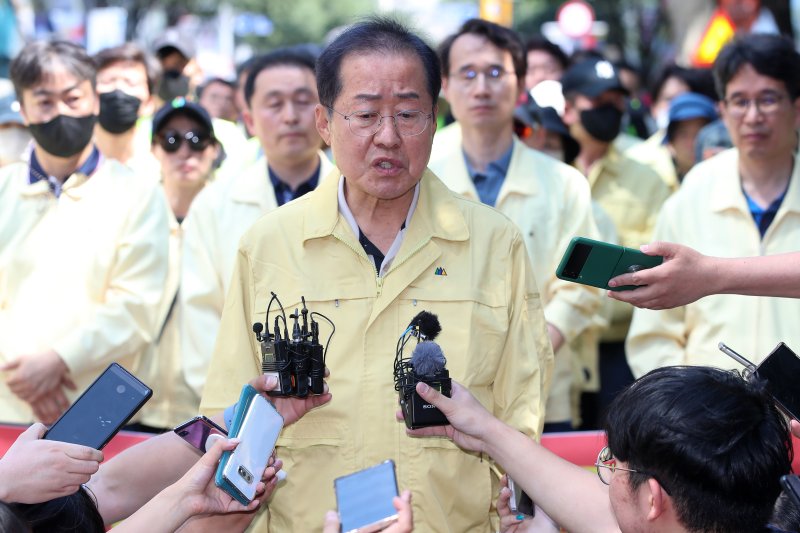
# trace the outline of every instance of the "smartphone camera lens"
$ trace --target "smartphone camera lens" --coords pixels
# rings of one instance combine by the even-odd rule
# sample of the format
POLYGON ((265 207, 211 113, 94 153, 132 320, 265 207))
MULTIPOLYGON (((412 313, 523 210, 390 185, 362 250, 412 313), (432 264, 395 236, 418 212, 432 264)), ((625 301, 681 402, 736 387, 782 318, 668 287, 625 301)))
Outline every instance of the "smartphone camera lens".
POLYGON ((238 468, 238 472, 241 477, 248 483, 252 483, 253 477, 251 473, 245 468, 243 466, 239 466, 238 468))
POLYGON ((182 430, 179 434, 180 437, 186 437, 189 433, 189 431, 187 430, 182 430))
POLYGON ((116 388, 116 392, 120 394, 121 394, 125 393, 126 389, 127 388, 123 385, 118 385, 116 388))

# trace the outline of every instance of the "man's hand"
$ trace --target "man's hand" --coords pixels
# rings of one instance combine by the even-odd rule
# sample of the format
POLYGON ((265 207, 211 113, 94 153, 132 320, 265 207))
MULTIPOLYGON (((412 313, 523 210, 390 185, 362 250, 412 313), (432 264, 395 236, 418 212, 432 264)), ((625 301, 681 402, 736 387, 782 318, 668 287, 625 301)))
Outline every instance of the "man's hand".
MULTIPOLYGON (((413 516, 411 502, 411 492, 408 490, 404 490, 399 497, 394 497, 393 504, 398 513, 398 520, 387 528, 380 530, 386 533, 411 533, 413 530, 413 516)), ((323 533, 339 533, 340 529, 340 523, 338 515, 335 511, 328 511, 325 518, 323 533)))
POLYGON ((49 394, 30 402, 35 418, 39 420, 43 423, 49 425, 55 422, 61 414, 63 414, 69 406, 69 401, 66 396, 62 387, 60 385, 49 394))
MULTIPOLYGON (((416 390, 420 397, 437 407, 447 418, 451 425, 443 426, 435 426, 413 430, 407 430, 408 434, 415 437, 426 436, 446 436, 462 449, 479 452, 484 452, 485 443, 483 438, 497 420, 473 397, 468 390, 453 380, 450 399, 423 382, 417 383, 416 390)), ((403 420, 402 411, 397 412, 398 419, 403 420)))
MULTIPOLYGON (((297 421, 308 412, 327 403, 333 398, 329 392, 327 383, 324 384, 324 392, 320 395, 309 394, 306 398, 288 397, 280 397, 266 396, 266 393, 276 388, 278 384, 275 376, 267 375, 262 375, 248 382, 252 386, 269 400, 283 417, 285 427, 297 421)), ((328 376, 327 368, 324 376, 328 376)))
POLYGON ((103 459, 102 452, 85 446, 41 439, 46 429, 44 425, 35 423, 19 436, 0 461, 0 500, 11 503, 39 503, 72 494, 96 472, 103 459))
POLYGON ((11 391, 22 400, 30 403, 52 393, 55 389, 60 387, 62 383, 71 384, 69 380, 65 379, 69 370, 61 357, 53 349, 43 353, 23 355, 0 366, 0 371, 12 372, 6 383, 11 391))
POLYGON ((688 304, 713 293, 715 273, 709 257, 703 255, 691 248, 678 244, 662 242, 655 242, 641 247, 641 251, 649 255, 660 255, 664 257, 664 261, 661 265, 633 273, 620 275, 609 281, 609 287, 632 285, 644 286, 630 291, 608 291, 608 297, 632 304, 637 307, 651 309, 668 309, 688 304))

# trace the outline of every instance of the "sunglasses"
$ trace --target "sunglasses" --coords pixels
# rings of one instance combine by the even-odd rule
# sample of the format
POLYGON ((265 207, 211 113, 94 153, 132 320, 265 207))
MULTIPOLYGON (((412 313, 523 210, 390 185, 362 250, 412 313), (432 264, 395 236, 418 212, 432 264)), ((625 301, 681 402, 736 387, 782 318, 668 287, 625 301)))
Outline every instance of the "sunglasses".
POLYGON ((189 131, 184 133, 171 130, 163 133, 158 136, 157 140, 162 149, 169 153, 176 153, 179 149, 185 140, 188 144, 189 148, 193 151, 198 152, 204 151, 213 141, 209 135, 204 133, 197 133, 189 131))

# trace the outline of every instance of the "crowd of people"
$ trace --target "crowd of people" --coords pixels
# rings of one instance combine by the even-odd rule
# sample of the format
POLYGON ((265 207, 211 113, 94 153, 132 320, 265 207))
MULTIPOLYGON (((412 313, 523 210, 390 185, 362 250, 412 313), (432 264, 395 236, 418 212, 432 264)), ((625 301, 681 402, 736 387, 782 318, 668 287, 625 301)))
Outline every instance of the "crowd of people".
POLYGON ((589 50, 568 57, 558 46, 485 20, 469 19, 436 49, 392 19, 372 19, 349 26, 315 57, 305 48, 278 49, 245 62, 236 80, 202 79, 189 44, 164 39, 148 51, 130 42, 91 55, 67 41, 31 42, 12 61, 0 121, 0 423, 31 424, 0 462, 0 523, 9 531, 56 531, 63 522, 91 532, 118 522, 121 530, 184 530, 339 531, 332 480, 391 458, 403 493, 393 501, 400 519, 386 531, 696 531, 800 531, 780 483, 793 458, 789 425, 760 382, 744 379, 716 346, 721 339, 759 363, 779 341, 800 347, 792 319, 800 313, 798 142, 800 119, 800 56, 791 42, 775 35, 739 35, 722 49, 711 70, 668 66, 647 95, 632 68, 589 50), (326 392, 305 398, 269 397, 286 421, 255 501, 244 507, 214 486, 215 464, 238 442, 222 438, 202 456, 170 430, 200 412, 227 428, 242 384, 249 383, 265 394, 279 386, 274 376, 262 375, 262 352, 252 324, 278 322, 273 294, 287 311, 307 307, 336 325, 326 352, 326 392), (111 361, 130 369, 155 392, 128 428, 158 434, 105 462, 100 451, 41 439, 45 426, 55 421, 111 361), (449 398, 421 382, 416 392, 444 413, 451 425, 407 431, 399 416, 393 373, 396 340, 422 309, 438 314, 453 390, 449 398), (607 291, 557 278, 556 269, 571 240, 580 235, 664 256, 663 265, 613 278, 608 287, 641 286, 629 291, 607 291), (598 452, 597 475, 563 461, 536 443, 542 432, 604 428, 609 445, 598 452), (538 506, 534 518, 512 513, 507 479, 505 471, 538 506))

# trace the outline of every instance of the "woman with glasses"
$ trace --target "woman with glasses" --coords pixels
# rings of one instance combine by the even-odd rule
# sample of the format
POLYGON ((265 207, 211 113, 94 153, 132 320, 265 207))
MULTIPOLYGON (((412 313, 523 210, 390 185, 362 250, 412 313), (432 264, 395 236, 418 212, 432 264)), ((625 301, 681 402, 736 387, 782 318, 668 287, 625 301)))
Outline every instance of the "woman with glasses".
POLYGON ((142 410, 139 420, 130 429, 159 432, 173 427, 196 414, 200 398, 187 384, 183 374, 180 347, 180 307, 177 297, 180 281, 183 234, 182 224, 194 199, 212 177, 221 151, 220 143, 215 136, 211 119, 206 110, 200 106, 182 99, 177 99, 158 110, 153 119, 152 150, 161 167, 161 181, 169 208, 170 226, 170 248, 168 276, 159 310, 156 334, 153 344, 142 360, 137 375, 154 390, 153 397, 142 410))

